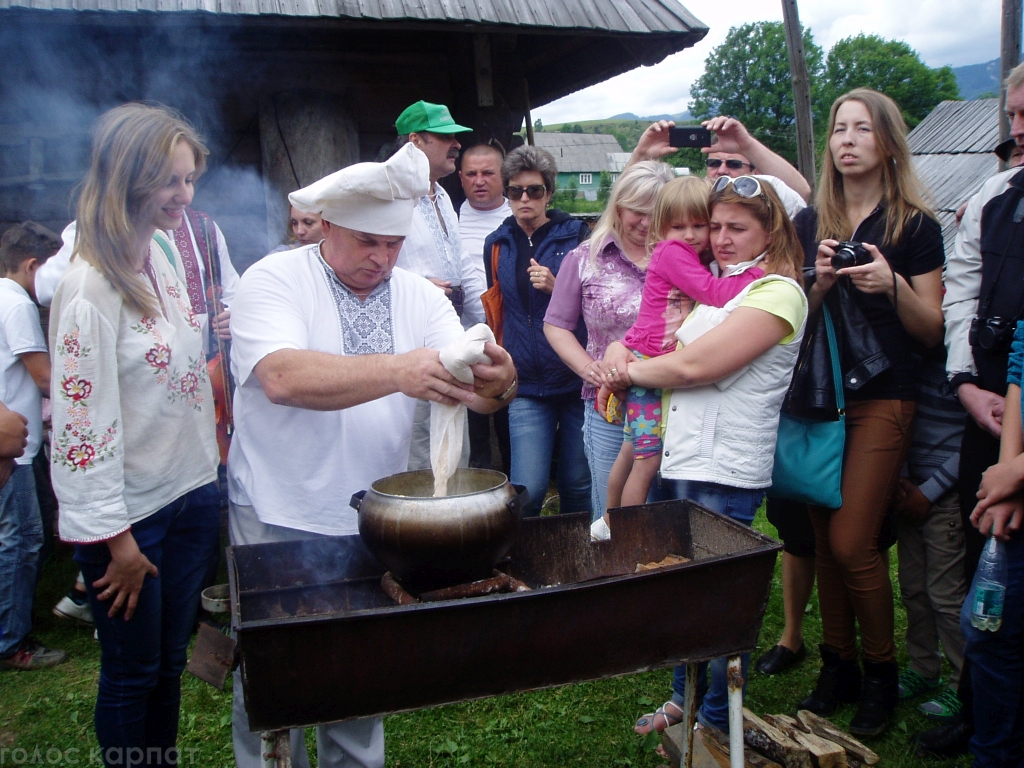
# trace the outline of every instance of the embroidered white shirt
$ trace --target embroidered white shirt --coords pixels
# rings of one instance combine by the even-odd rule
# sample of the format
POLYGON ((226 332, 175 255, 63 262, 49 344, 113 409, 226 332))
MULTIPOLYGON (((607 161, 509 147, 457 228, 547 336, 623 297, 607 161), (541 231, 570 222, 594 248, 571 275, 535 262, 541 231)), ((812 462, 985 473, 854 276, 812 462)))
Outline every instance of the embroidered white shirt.
POLYGON ((53 485, 60 504, 59 532, 63 541, 85 543, 109 539, 188 492, 215 480, 218 460, 212 398, 203 352, 199 321, 189 306, 187 293, 156 242, 151 242, 149 263, 161 311, 150 317, 124 305, 120 295, 98 271, 81 259, 74 260, 67 269, 52 302, 51 319, 53 438, 51 468, 53 485))

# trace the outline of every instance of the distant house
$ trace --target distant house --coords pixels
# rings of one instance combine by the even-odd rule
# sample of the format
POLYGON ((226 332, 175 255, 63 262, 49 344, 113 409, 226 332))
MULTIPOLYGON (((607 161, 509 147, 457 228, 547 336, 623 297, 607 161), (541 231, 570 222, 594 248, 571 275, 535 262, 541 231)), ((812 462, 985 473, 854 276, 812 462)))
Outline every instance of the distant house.
POLYGON ((597 200, 601 171, 609 172, 613 183, 630 157, 630 153, 624 152, 615 137, 611 135, 544 132, 535 132, 534 137, 535 145, 548 151, 554 156, 559 170, 557 184, 559 190, 568 189, 573 181, 586 200, 597 200))
POLYGON ((983 182, 999 170, 999 161, 993 151, 999 142, 999 99, 982 99, 971 101, 943 101, 917 126, 908 134, 908 141, 918 174, 932 197, 931 201, 942 226, 946 255, 952 251, 956 230, 955 213, 959 206, 977 192, 983 182))

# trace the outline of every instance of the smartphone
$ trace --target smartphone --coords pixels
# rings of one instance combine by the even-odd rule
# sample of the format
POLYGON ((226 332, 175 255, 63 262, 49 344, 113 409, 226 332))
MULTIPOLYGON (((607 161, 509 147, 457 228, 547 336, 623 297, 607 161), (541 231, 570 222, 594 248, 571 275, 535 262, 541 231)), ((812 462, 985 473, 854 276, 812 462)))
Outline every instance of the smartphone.
POLYGON ((677 126, 669 128, 669 145, 676 148, 689 147, 709 147, 712 143, 710 130, 701 126, 677 126))

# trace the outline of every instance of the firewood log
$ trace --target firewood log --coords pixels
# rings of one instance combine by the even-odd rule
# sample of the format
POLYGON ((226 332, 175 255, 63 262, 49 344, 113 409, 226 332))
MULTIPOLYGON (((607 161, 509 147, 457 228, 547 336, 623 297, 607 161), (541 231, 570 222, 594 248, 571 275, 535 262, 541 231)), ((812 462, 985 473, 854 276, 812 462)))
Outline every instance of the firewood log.
MULTIPOLYGON (((730 764, 730 748, 728 735, 715 728, 705 726, 699 733, 707 750, 723 768, 728 768, 730 764)), ((749 748, 745 747, 744 752, 745 768, 784 768, 777 763, 749 748)))
POLYGON ((877 754, 849 734, 841 730, 829 721, 807 710, 799 710, 797 717, 798 721, 803 725, 804 729, 835 743, 843 747, 849 755, 869 766, 877 764, 880 758, 877 754))
POLYGON ((765 715, 764 720, 778 728, 789 737, 809 750, 812 762, 818 768, 848 768, 848 761, 845 749, 840 745, 812 733, 805 733, 800 727, 796 719, 786 715, 765 715))
POLYGON ((788 768, 813 768, 809 749, 798 743, 774 726, 766 722, 746 708, 744 708, 744 741, 749 746, 788 768))

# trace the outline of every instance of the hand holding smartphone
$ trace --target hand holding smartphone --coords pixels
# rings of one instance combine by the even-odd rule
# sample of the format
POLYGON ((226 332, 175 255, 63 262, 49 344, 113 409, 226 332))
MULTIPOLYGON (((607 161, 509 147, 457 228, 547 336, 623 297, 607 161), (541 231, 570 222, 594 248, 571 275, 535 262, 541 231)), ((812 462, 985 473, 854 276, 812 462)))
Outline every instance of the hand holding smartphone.
POLYGON ((710 130, 699 125, 697 126, 677 126, 669 128, 669 145, 678 148, 693 148, 708 147, 712 145, 711 134, 710 130))

